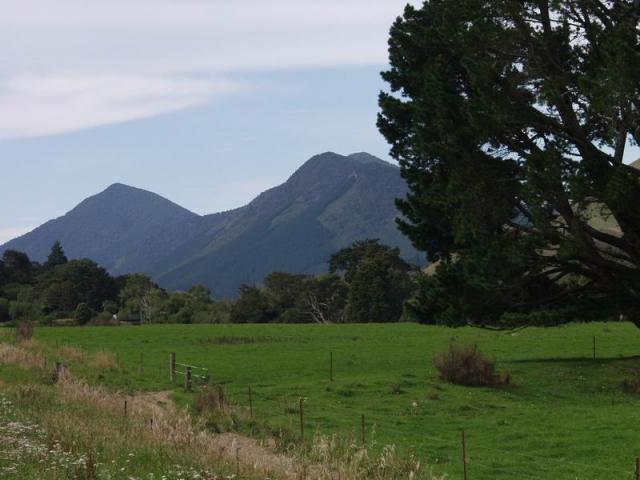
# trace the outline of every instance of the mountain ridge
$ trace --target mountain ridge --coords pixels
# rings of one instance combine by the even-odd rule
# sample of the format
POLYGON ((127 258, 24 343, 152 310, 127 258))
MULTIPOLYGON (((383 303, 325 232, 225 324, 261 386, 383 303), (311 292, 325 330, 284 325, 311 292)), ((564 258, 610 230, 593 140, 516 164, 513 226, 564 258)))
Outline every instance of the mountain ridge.
POLYGON ((318 273, 326 269, 326 262, 332 253, 356 240, 375 238, 400 248, 406 259, 419 263, 422 257, 397 230, 394 219, 399 215, 393 201, 407 191, 396 166, 364 152, 344 156, 326 151, 308 159, 283 183, 262 192, 246 205, 228 211, 205 215, 198 215, 154 193, 121 183, 114 183, 101 192, 84 200, 66 214, 0 246, 0 252, 10 248, 24 251, 36 260, 43 261, 53 241, 60 240, 70 258, 88 257, 98 262, 115 275, 139 271, 149 274, 160 284, 170 289, 183 290, 196 283, 207 285, 218 296, 234 296, 241 283, 259 283, 267 273, 276 270, 298 273, 318 273))

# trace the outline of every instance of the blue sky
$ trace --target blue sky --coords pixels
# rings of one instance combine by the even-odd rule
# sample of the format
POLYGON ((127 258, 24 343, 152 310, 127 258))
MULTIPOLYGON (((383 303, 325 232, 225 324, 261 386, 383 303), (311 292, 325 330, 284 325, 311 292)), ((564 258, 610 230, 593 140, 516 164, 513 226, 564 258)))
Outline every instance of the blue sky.
POLYGON ((0 160, 4 182, 0 195, 0 243, 67 212, 83 199, 118 181, 154 191, 198 213, 211 213, 244 205, 263 190, 281 183, 311 155, 330 150, 345 154, 364 150, 386 159, 388 148, 375 127, 378 91, 384 87, 378 73, 385 68, 387 32, 395 17, 403 12, 404 0, 168 0, 23 0, 4 4, 0 27, 0 160))
POLYGON ((103 189, 115 182, 125 183, 156 192, 198 213, 212 213, 243 205, 259 193, 282 182, 310 156, 328 150, 346 153, 368 151, 386 159, 388 147, 375 128, 377 94, 382 85, 379 76, 380 66, 368 66, 245 73, 234 78, 252 86, 251 90, 227 95, 222 98, 176 112, 64 134, 0 141, 0 156, 4 172, 16 182, 7 182, 3 192, 0 234, 4 233, 7 239, 66 212, 82 199, 103 189))
MULTIPOLYGON (((47 220, 64 214, 80 201, 117 181, 154 191, 197 213, 211 213, 241 206, 266 189, 281 183, 310 156, 329 150, 346 154, 363 150, 387 159, 387 146, 376 129, 377 95, 383 84, 378 73, 386 67, 388 29, 408 1, 404 0, 55 0, 0 1, 0 173, 0 243, 27 232, 47 220)), ((638 148, 628 150, 627 162, 640 156, 638 148)))

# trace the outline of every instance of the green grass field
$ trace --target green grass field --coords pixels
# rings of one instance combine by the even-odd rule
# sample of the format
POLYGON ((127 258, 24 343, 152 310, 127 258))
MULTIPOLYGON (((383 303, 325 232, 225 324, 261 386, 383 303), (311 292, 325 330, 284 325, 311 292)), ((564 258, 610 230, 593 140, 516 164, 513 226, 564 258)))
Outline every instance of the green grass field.
POLYGON ((254 409, 258 421, 298 430, 297 399, 305 397, 305 432, 353 434, 358 439, 361 415, 365 415, 368 442, 396 445, 434 466, 434 473, 446 473, 451 478, 461 478, 461 430, 466 430, 470 479, 632 479, 635 459, 640 453, 640 404, 635 397, 621 392, 620 383, 640 367, 640 332, 629 323, 596 323, 544 329, 531 328, 512 333, 467 328, 453 329, 408 324, 319 326, 315 325, 166 325, 130 327, 38 328, 35 337, 46 344, 75 345, 92 352, 104 350, 118 354, 120 369, 98 371, 80 362, 70 362, 73 371, 89 380, 125 390, 163 390, 175 388, 178 401, 190 400, 180 387, 169 384, 169 353, 175 351, 180 362, 209 368, 214 383, 222 383, 233 404, 248 405, 247 386, 252 388, 254 409), (470 388, 445 384, 438 380, 431 359, 452 340, 478 345, 485 354, 498 360, 499 368, 511 372, 513 385, 503 389, 470 388), (329 354, 333 353, 333 383, 329 379, 329 354), (144 372, 139 371, 140 353, 144 354, 144 372), (592 359, 594 335, 596 339, 596 360, 592 359))

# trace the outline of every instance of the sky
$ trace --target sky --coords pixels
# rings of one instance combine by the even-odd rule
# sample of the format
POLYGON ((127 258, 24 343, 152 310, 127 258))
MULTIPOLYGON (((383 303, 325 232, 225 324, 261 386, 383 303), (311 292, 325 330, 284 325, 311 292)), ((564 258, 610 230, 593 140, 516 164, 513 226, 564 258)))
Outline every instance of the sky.
MULTIPOLYGON (((386 68, 388 30, 395 18, 402 13, 406 0, 0 0, 0 244, 72 209, 79 202, 117 182, 153 191, 201 215, 243 206, 261 192, 284 181, 311 156, 328 150, 344 154, 365 151, 388 160, 388 146, 375 127, 378 92, 385 87, 378 73, 386 68)), ((628 151, 627 161, 640 157, 638 149, 628 151)))
POLYGON ((328 150, 346 154, 365 151, 387 159, 388 147, 375 127, 378 93, 384 86, 378 73, 386 68, 388 30, 395 18, 402 13, 405 0, 31 0, 0 0, 0 179, 0 243, 27 232, 46 221, 66 213, 85 198, 119 182, 153 191, 201 215, 242 206, 261 192, 286 180, 309 157, 328 150))

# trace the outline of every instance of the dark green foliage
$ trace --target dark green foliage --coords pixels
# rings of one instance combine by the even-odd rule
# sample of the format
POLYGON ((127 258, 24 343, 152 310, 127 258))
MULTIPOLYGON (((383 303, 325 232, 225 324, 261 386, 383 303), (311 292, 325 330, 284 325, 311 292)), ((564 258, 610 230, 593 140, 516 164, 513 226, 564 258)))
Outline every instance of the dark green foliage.
POLYGON ((274 313, 271 308, 267 297, 260 289, 255 286, 245 285, 240 286, 240 295, 231 308, 230 319, 232 323, 266 323, 272 321, 275 317, 274 313))
POLYGON ((241 295, 231 308, 231 323, 265 323, 269 322, 288 323, 339 323, 344 321, 344 310, 348 293, 348 285, 339 277, 333 274, 314 276, 295 275, 279 272, 275 272, 267 276, 264 287, 246 286, 241 286, 241 295))
POLYGON ((34 318, 36 311, 32 303, 21 301, 11 301, 10 304, 9 311, 12 322, 28 321, 34 318))
POLYGON ((329 271, 332 273, 342 272, 347 283, 351 282, 361 264, 365 261, 373 259, 379 259, 391 268, 403 271, 408 271, 411 267, 400 256, 400 252, 398 248, 394 248, 381 244, 379 239, 366 239, 368 240, 356 241, 351 245, 338 251, 331 256, 329 260, 329 271))
POLYGON ((444 261, 435 278, 421 280, 421 289, 413 304, 423 321, 459 325, 467 323, 499 325, 504 313, 526 314, 539 308, 554 309, 570 304, 585 309, 602 301, 621 310, 637 304, 640 296, 640 171, 622 162, 627 141, 640 141, 640 88, 640 37, 638 27, 640 4, 632 1, 602 2, 586 0, 529 2, 464 0, 430 0, 417 9, 408 5, 391 30, 389 45, 390 69, 382 74, 391 91, 380 95, 379 128, 391 145, 391 155, 398 160, 410 192, 398 204, 405 218, 400 221, 401 230, 433 260, 444 261))
POLYGON ((32 283, 33 281, 36 268, 32 263, 27 255, 21 252, 12 250, 6 250, 3 255, 2 260, 3 280, 5 284, 13 283, 26 284, 32 283))
POLYGON ((301 275, 296 275, 280 272, 273 272, 266 276, 264 280, 264 291, 271 307, 277 315, 280 315, 293 306, 298 301, 304 290, 304 281, 305 276, 301 275))
POLYGON ((231 323, 266 323, 270 322, 291 323, 388 322, 397 321, 402 313, 404 301, 411 295, 413 284, 409 274, 411 268, 400 256, 399 249, 380 244, 378 240, 364 240, 343 249, 332 255, 329 262, 330 273, 323 275, 296 275, 280 272, 274 272, 266 276, 263 288, 245 285, 240 288, 240 296, 231 308, 231 323), (343 273, 345 278, 339 277, 338 272, 343 273))
POLYGON ((75 310, 74 314, 74 318, 79 325, 84 325, 88 323, 91 319, 93 315, 91 308, 85 302, 78 304, 75 310))
POLYGON ((365 260, 357 269, 349 286, 349 292, 345 317, 347 322, 361 323, 368 322, 393 322, 398 321, 402 313, 404 301, 410 296, 412 289, 411 282, 406 272, 402 272, 389 268, 385 263, 374 260, 365 260))
POLYGON ((51 251, 45 263, 45 268, 50 268, 67 263, 68 261, 61 244, 57 239, 51 249, 51 251))
MULTIPOLYGON (((0 321, 37 320, 47 323, 57 319, 74 317, 80 325, 89 322, 95 313, 100 312, 95 323, 108 324, 116 321, 113 316, 122 321, 131 321, 149 323, 228 323, 230 306, 228 302, 213 302, 210 290, 197 284, 186 292, 167 293, 144 274, 134 274, 113 278, 107 271, 90 260, 53 261, 43 269, 32 263, 26 255, 20 252, 6 251, 0 266, 3 275, 0 279, 11 280, 0 284, 0 321)), ((52 250, 57 253, 63 250, 60 245, 52 250)))
POLYGON ((413 290, 413 284, 409 275, 411 268, 400 256, 399 249, 380 244, 377 240, 358 241, 351 246, 339 251, 332 256, 329 263, 331 272, 342 271, 349 288, 345 317, 346 321, 359 323, 370 322, 393 322, 398 320, 402 314, 404 301, 409 298, 413 290))
POLYGON ((109 275, 107 271, 92 261, 87 259, 73 260, 67 263, 59 265, 39 276, 38 281, 38 286, 42 294, 41 298, 43 311, 47 313, 56 312, 73 312, 80 303, 86 303, 91 310, 100 311, 105 301, 117 299, 118 292, 115 280, 109 275))
POLYGON ((9 300, 5 298, 0 298, 0 322, 6 322, 10 320, 11 320, 10 313, 10 309, 9 311, 10 305, 9 300))

